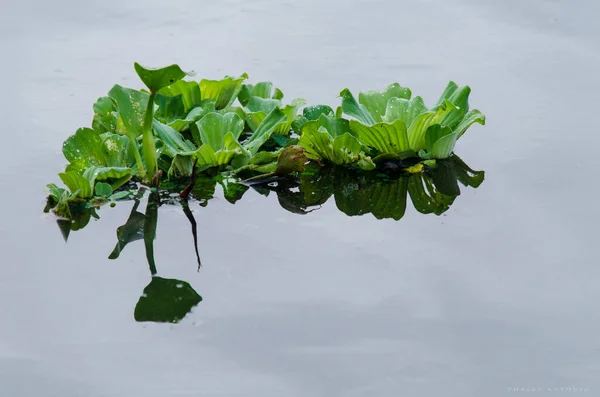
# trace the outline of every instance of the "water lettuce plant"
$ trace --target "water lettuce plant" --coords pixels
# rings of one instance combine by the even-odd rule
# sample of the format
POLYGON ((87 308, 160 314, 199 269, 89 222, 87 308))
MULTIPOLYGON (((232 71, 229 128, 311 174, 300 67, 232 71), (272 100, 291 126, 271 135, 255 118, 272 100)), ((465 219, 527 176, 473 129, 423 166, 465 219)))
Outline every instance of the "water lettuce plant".
POLYGON ((248 76, 226 77, 220 80, 195 79, 176 64, 154 70, 135 63, 134 68, 145 88, 141 90, 116 85, 93 105, 94 115, 91 127, 80 128, 64 142, 63 152, 68 164, 59 177, 67 188, 48 184, 49 202, 57 214, 70 218, 74 207, 93 206, 126 198, 128 193, 121 193, 123 185, 132 180, 147 186, 168 186, 170 182, 190 178, 193 182, 201 172, 223 181, 302 174, 305 164, 312 163, 324 168, 330 165, 371 172, 391 167, 413 172, 435 167, 436 160, 451 158, 457 141, 473 123, 485 124, 485 116, 477 110, 469 110, 470 88, 450 82, 436 103, 428 108, 421 97, 412 95, 411 90, 394 83, 382 91, 360 92, 357 100, 348 88, 340 91, 341 103, 336 109, 326 105, 304 107, 305 101, 299 98, 285 103, 283 92, 270 82, 246 83, 248 76))

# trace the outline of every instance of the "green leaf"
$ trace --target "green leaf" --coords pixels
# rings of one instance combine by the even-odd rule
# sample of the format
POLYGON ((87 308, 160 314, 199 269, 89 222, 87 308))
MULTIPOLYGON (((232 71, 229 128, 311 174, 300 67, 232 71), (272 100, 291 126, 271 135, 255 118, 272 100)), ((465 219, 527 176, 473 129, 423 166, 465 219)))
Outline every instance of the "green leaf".
POLYGON ((150 322, 177 323, 183 319, 194 307, 202 301, 202 297, 192 288, 190 284, 184 281, 173 279, 166 279, 155 276, 144 290, 134 310, 134 317, 137 322, 150 322))
POLYGON ((118 111, 125 127, 129 135, 135 138, 141 135, 144 116, 146 109, 148 105, 149 95, 143 92, 115 85, 110 91, 109 95, 117 104, 118 111))
POLYGON ((284 122, 287 118, 286 114, 277 108, 274 108, 263 120, 248 140, 248 141, 243 144, 244 148, 252 155, 255 155, 263 144, 270 138, 274 131, 280 123, 284 122))
POLYGON ((393 83, 384 90, 382 91, 370 91, 363 93, 359 93, 359 102, 371 115, 375 122, 379 122, 384 121, 384 117, 387 109, 388 101, 393 98, 410 99, 411 95, 410 89, 402 87, 397 83, 393 83))
POLYGON ((271 82, 260 82, 255 85, 244 84, 241 89, 238 95, 238 99, 240 103, 245 107, 251 97, 258 97, 268 99, 282 100, 283 94, 280 89, 275 88, 271 82))
POLYGON ((421 97, 417 96, 409 100, 402 98, 392 98, 388 101, 384 118, 384 121, 391 123, 399 119, 403 121, 408 128, 418 116, 428 111, 421 97))
POLYGON ((135 163, 135 157, 132 150, 130 141, 127 136, 116 134, 106 134, 103 142, 102 143, 102 150, 104 158, 103 165, 107 166, 122 167, 132 167, 135 163))
POLYGON ((222 109, 231 105, 236 98, 240 90, 241 90, 242 82, 248 78, 247 74, 243 73, 239 78, 234 78, 228 76, 221 80, 209 80, 203 79, 200 83, 200 88, 202 99, 214 99, 216 109, 222 109))
POLYGON ((400 118, 391 124, 387 123, 378 123, 371 126, 367 126, 355 120, 350 120, 350 127, 355 133, 360 142, 377 150, 382 154, 393 154, 398 155, 403 158, 414 156, 414 152, 411 151, 408 139, 406 126, 400 118))
POLYGON ((148 88, 151 92, 155 92, 184 78, 188 74, 182 70, 178 65, 174 64, 166 67, 154 69, 144 67, 136 62, 134 66, 136 72, 142 81, 148 88))
POLYGON ((90 167, 83 172, 83 176, 88 182, 90 186, 90 196, 85 197, 91 197, 91 187, 93 187, 97 181, 109 181, 114 191, 119 188, 131 178, 131 169, 126 167, 90 167))
POLYGON ((81 175, 75 171, 70 171, 63 173, 59 173, 59 176, 63 182, 69 189, 73 194, 80 198, 91 198, 93 194, 92 187, 89 180, 81 175))
POLYGON ((345 114, 347 114, 355 118, 362 123, 367 125, 371 125, 376 123, 375 119, 366 108, 364 105, 358 103, 354 97, 348 89, 344 89, 340 94, 342 98, 342 103, 341 108, 345 114))
MULTIPOLYGON (((324 127, 319 125, 319 121, 313 121, 304 125, 301 137, 298 144, 306 149, 310 158, 310 155, 318 160, 325 160, 337 165, 356 165, 363 169, 367 170, 374 169, 375 165, 370 158, 362 153, 362 146, 353 135, 349 133, 345 133, 334 138, 324 127)), ((326 118, 326 116, 321 116, 320 120, 326 118)))
POLYGON ((195 152, 198 148, 191 142, 185 139, 181 133, 170 127, 155 120, 153 123, 153 128, 156 135, 164 144, 165 146, 162 151, 162 153, 172 158, 179 153, 195 152))
POLYGON ((119 115, 116 111, 117 110, 115 102, 109 97, 100 97, 93 106, 94 116, 92 124, 92 128, 99 133, 112 132, 117 132, 119 115))
POLYGON ((448 157, 452 154, 458 135, 457 133, 450 133, 450 134, 443 136, 435 142, 431 151, 431 157, 437 159, 443 159, 448 157))
POLYGON ((107 196, 105 197, 111 196, 113 192, 113 188, 109 184, 102 182, 100 182, 96 184, 95 188, 95 192, 96 196, 107 196))
POLYGON ((441 138, 452 133, 451 128, 443 126, 439 124, 431 125, 427 130, 425 134, 425 148, 428 152, 432 151, 435 143, 441 138))
POLYGON ((160 89, 159 94, 166 96, 176 97, 180 96, 184 106, 185 112, 187 112, 201 104, 201 95, 199 82, 191 81, 186 81, 180 80, 173 84, 160 89))
POLYGON ((460 110, 454 106, 451 102, 445 101, 442 105, 438 107, 436 111, 432 111, 421 114, 415 119, 408 129, 408 135, 410 148, 416 152, 425 149, 425 135, 428 128, 432 125, 437 124, 441 124, 444 119, 453 113, 460 113, 460 110))
POLYGON ((76 132, 63 143, 63 153, 65 157, 71 164, 70 170, 77 170, 84 169, 91 166, 101 166, 105 164, 105 156, 102 147, 102 139, 94 130, 87 128, 79 128, 76 132))
POLYGON ((478 110, 474 109, 466 114, 464 118, 460 122, 454 129, 454 131, 457 135, 457 139, 461 137, 472 124, 477 123, 482 124, 480 125, 485 125, 486 120, 485 115, 478 110))
POLYGON ((209 113, 197 122, 196 121, 197 131, 197 136, 193 130, 193 136, 198 145, 207 144, 212 147, 214 151, 224 148, 224 138, 227 133, 232 133, 233 137, 237 140, 243 131, 244 125, 244 121, 235 113, 227 113, 223 115, 218 113, 209 113))

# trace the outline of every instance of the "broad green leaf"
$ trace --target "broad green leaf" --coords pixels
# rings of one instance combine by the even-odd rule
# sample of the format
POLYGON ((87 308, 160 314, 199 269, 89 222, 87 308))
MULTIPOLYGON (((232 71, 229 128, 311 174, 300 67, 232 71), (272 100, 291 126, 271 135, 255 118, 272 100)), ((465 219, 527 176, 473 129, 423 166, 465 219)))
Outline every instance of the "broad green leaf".
POLYGON ((221 109, 231 105, 236 98, 241 88, 243 81, 249 77, 244 73, 238 78, 234 78, 228 76, 221 80, 211 80, 203 79, 200 83, 200 88, 202 99, 214 99, 216 109, 221 109))
POLYGON ((432 151, 435 143, 441 138, 452 133, 451 127, 445 127, 439 124, 431 125, 427 130, 425 134, 425 148, 428 153, 432 151))
POLYGON ((115 191, 131 178, 131 169, 126 167, 88 167, 83 174, 83 177, 88 180, 91 189, 97 181, 108 181, 115 191))
POLYGON ((94 116, 92 123, 92 127, 97 133, 116 132, 118 127, 119 116, 116 110, 117 110, 115 102, 109 97, 100 97, 93 106, 94 116))
POLYGON ((102 144, 102 149, 104 156, 104 160, 103 165, 107 166, 122 167, 132 167, 135 163, 135 159, 130 141, 127 136, 116 134, 106 134, 105 138, 102 144))
POLYGON ((409 100, 402 98, 392 98, 388 101, 384 118, 384 121, 390 123, 399 119, 403 121, 407 127, 410 127, 416 117, 428 111, 421 97, 417 96, 409 100))
POLYGON ((212 147, 215 151, 224 147, 224 138, 227 133, 232 133, 233 137, 237 140, 243 131, 244 125, 244 121, 235 113, 228 113, 224 115, 217 113, 209 113, 200 120, 196 122, 197 130, 197 135, 193 132, 193 136, 198 145, 207 144, 212 147))
POLYGON ((393 98, 410 99, 411 95, 410 89, 402 87, 397 83, 393 83, 384 90, 382 91, 370 91, 363 93, 359 93, 359 103, 365 107, 372 117, 375 122, 379 122, 384 121, 384 118, 389 100, 393 98))
POLYGON ((105 196, 107 197, 112 195, 113 191, 113 190, 112 186, 108 184, 103 182, 100 182, 96 184, 95 189, 95 194, 98 196, 105 196))
POLYGON ((162 95, 160 92, 155 95, 155 102, 157 106, 154 117, 160 121, 166 124, 170 123, 176 120, 182 120, 186 118, 187 114, 185 106, 181 95, 175 96, 170 96, 162 95))
POLYGON ((159 92, 161 95, 174 97, 181 96, 185 111, 188 112, 200 104, 202 100, 199 83, 192 81, 186 81, 180 80, 173 84, 162 88, 159 92))
POLYGON ((251 155, 255 155, 263 144, 269 139, 278 125, 286 120, 287 118, 286 114, 277 108, 274 108, 260 124, 256 129, 248 140, 248 141, 243 144, 244 148, 249 151, 251 155))
POLYGON ((477 123, 484 125, 486 120, 485 115, 478 110, 474 109, 466 114, 459 124, 454 128, 454 131, 457 135, 457 139, 461 137, 472 124, 477 123))
POLYGON ((415 153, 410 150, 406 126, 403 120, 399 119, 392 123, 378 123, 371 126, 367 126, 355 120, 350 120, 350 127, 355 133, 358 140, 364 144, 377 150, 382 154, 394 154, 398 155, 402 158, 409 157, 415 153))
POLYGON ((238 95, 238 99, 240 103, 245 107, 251 97, 260 97, 260 98, 280 100, 283 98, 283 94, 280 89, 275 88, 271 82, 260 82, 255 85, 248 84, 244 84, 241 89, 238 95))
POLYGON ((144 116, 148 103, 149 95, 143 92, 115 85, 110 91, 109 95, 117 104, 118 111, 125 127, 129 135, 136 138, 141 135, 144 116))
POLYGON ((179 153, 193 152, 197 150, 197 147, 191 142, 185 139, 181 133, 170 127, 155 120, 154 119, 153 125, 154 131, 157 137, 163 142, 165 146, 162 153, 172 158, 179 153))
POLYGON ((166 279, 155 276, 144 290, 134 310, 134 317, 137 322, 177 323, 183 319, 194 307, 202 301, 202 297, 192 288, 190 284, 184 281, 173 279, 166 279))
POLYGON ((351 133, 346 133, 335 138, 323 127, 319 125, 319 121, 313 121, 304 125, 301 137, 298 144, 306 149, 309 155, 318 160, 325 160, 337 165, 356 165, 363 169, 369 170, 375 168, 375 164, 371 161, 370 157, 364 155, 362 151, 362 146, 351 133))
POLYGON ((449 157, 452 153, 454 149, 455 144, 458 137, 457 133, 450 133, 438 139, 433 145, 432 149, 430 153, 432 158, 439 159, 443 159, 449 157))
POLYGON ((347 114, 355 118, 364 124, 369 125, 375 124, 376 122, 375 118, 369 112, 364 105, 358 103, 354 97, 348 89, 344 89, 340 94, 342 98, 342 103, 341 108, 345 114, 347 114))
POLYGON ((154 69, 144 67, 136 62, 134 66, 136 72, 142 81, 148 88, 151 92, 155 92, 184 78, 188 74, 182 70, 178 65, 174 64, 166 67, 154 69))
POLYGON ((91 166, 101 166, 105 164, 105 156, 102 147, 102 138, 94 130, 87 128, 79 128, 76 132, 63 143, 63 153, 65 157, 71 164, 70 170, 77 170, 84 169, 91 166))
POLYGON ((449 100, 459 87, 458 86, 454 81, 450 81, 435 105, 434 108, 439 106, 443 104, 446 100, 449 100))
POLYGON ((451 102, 446 101, 440 106, 439 106, 435 112, 432 111, 421 114, 415 119, 408 129, 408 135, 410 148, 416 152, 425 149, 425 135, 428 128, 432 125, 437 124, 441 124, 444 119, 449 115, 456 112, 460 113, 460 110, 454 106, 451 102))
POLYGON ((63 182, 69 189, 72 193, 81 198, 88 198, 92 197, 93 193, 92 187, 89 180, 81 175, 75 171, 71 171, 63 173, 59 173, 59 176, 63 182))

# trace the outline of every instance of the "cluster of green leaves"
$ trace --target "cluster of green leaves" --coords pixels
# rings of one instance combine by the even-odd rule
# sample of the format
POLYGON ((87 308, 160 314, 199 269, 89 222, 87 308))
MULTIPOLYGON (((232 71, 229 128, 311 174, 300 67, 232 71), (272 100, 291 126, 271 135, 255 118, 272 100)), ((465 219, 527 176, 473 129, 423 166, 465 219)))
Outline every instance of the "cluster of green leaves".
POLYGON ((485 124, 485 116, 478 110, 469 110, 468 98, 471 90, 468 86, 458 87, 455 82, 450 82, 433 108, 428 108, 420 96, 412 97, 411 90, 396 83, 392 84, 382 91, 371 91, 359 94, 358 102, 348 89, 344 89, 340 94, 342 101, 335 114, 331 108, 326 106, 311 107, 304 109, 304 114, 298 121, 301 131, 300 144, 316 159, 323 160, 339 165, 353 164, 364 170, 374 170, 380 162, 392 160, 401 160, 418 157, 425 160, 448 158, 453 152, 455 143, 473 123, 485 124), (344 114, 350 116, 350 120, 343 118, 344 114))
POLYGON ((452 81, 434 107, 428 110, 420 97, 411 98, 410 90, 394 83, 382 92, 359 93, 358 102, 347 88, 341 92, 342 104, 336 111, 325 105, 306 107, 298 114, 305 101, 299 98, 285 105, 282 91, 269 82, 246 84, 247 74, 216 80, 182 80, 188 75, 177 64, 158 69, 145 68, 136 63, 135 70, 147 89, 137 90, 116 85, 95 103, 92 128, 81 128, 64 142, 63 152, 69 164, 59 176, 69 190, 48 184, 51 198, 60 213, 69 216, 68 207, 74 203, 116 200, 129 195, 118 190, 133 177, 143 184, 155 186, 167 179, 179 179, 210 168, 233 175, 245 172, 264 173, 286 173, 301 170, 304 163, 309 160, 372 170, 384 161, 412 158, 429 159, 447 158, 451 155, 456 141, 474 122, 485 123, 485 117, 478 110, 468 111, 469 87, 459 87, 452 81))

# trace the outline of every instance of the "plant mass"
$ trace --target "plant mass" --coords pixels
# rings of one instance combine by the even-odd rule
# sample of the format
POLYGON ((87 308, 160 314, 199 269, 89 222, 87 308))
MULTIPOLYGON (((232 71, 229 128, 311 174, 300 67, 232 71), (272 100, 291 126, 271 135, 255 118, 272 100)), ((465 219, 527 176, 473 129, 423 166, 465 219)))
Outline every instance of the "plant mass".
POLYGON ((328 105, 305 106, 305 100, 295 99, 286 104, 282 91, 269 82, 246 84, 247 74, 216 80, 184 80, 188 75, 177 64, 158 69, 149 69, 135 63, 134 69, 147 89, 137 90, 116 85, 93 105, 94 115, 91 128, 80 128, 64 142, 63 153, 69 163, 59 176, 66 188, 48 185, 50 207, 59 215, 70 218, 73 206, 93 206, 130 197, 130 193, 119 188, 132 179, 144 185, 155 187, 177 186, 171 182, 186 179, 195 181, 197 175, 203 174, 222 179, 239 181, 278 177, 300 177, 307 166, 317 169, 338 166, 354 169, 358 172, 378 172, 390 168, 416 172, 436 167, 436 161, 452 157, 456 142, 473 123, 485 124, 485 117, 479 110, 470 110, 468 102, 470 88, 450 82, 437 102, 428 108, 421 97, 412 95, 411 90, 394 83, 382 91, 370 91, 358 94, 358 99, 347 89, 340 91, 341 105, 335 110, 328 105))

